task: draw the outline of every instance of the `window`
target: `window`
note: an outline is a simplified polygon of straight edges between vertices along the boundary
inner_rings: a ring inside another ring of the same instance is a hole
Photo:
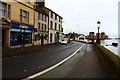
[[[40,19],[40,12],[38,12],[38,19]]]
[[[11,5],[8,5],[8,17],[10,20],[11,16]]]
[[[57,20],[57,15],[55,15],[55,20]]]
[[[43,13],[43,19],[45,22],[45,15]]]
[[[5,3],[0,2],[0,14],[1,12],[0,16],[7,17],[7,4]]]
[[[59,18],[59,23],[61,20],[59,16]]]
[[[55,23],[55,30],[57,30],[57,23]]]
[[[51,12],[51,18],[53,18],[53,12]]]
[[[46,28],[46,23],[45,26],[45,31],[47,31]]]
[[[50,21],[50,26],[51,30],[53,27],[53,23],[54,22]]]
[[[42,13],[42,21],[43,19],[44,21],[43,17],[44,18]]]
[[[11,6],[8,4],[1,2],[0,3],[0,16],[5,17],[10,19],[11,13]]]
[[[42,32],[44,28],[44,27],[43,23],[42,26]]]
[[[38,23],[38,28],[40,31],[40,23]]]
[[[61,27],[59,23],[59,31],[61,31]]]
[[[63,32],[63,29],[61,24],[61,30],[59,31]]]
[[[40,18],[42,21],[42,13],[40,13]]]
[[[0,3],[0,16],[2,16],[10,19],[11,15],[11,5],[1,2]]]
[[[23,11],[22,22],[27,22],[27,12],[25,11]]]
[[[45,23],[47,21],[46,17],[48,16],[45,16]]]
[[[29,12],[28,12],[24,10],[20,9],[20,20],[21,22],[28,23],[29,21]]]

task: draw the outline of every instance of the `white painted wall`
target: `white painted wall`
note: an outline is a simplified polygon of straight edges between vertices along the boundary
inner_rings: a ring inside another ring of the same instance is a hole
[[[60,26],[61,31],[62,29],[62,19],[60,23],[59,21],[59,16],[57,14],[57,20],[55,20],[55,13],[53,11],[53,18],[51,18],[51,11],[49,9],[49,44],[51,44],[50,41],[50,33],[52,33],[53,34],[52,39],[52,43],[55,43],[55,36],[53,36],[57,33],[55,32],[59,32],[59,42],[63,41],[62,40],[62,33],[59,29],[59,24]],[[51,20],[53,23],[53,29],[50,28],[51,23],[50,25]],[[58,30],[55,30],[55,22],[57,24],[57,28],[56,29]]]

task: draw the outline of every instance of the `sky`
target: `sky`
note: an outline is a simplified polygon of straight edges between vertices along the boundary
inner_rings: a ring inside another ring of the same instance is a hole
[[[45,0],[45,6],[49,8],[58,14],[63,17],[63,25],[64,33],[74,32],[87,35],[90,33],[88,32],[95,32],[96,34],[97,30],[97,22],[99,19],[100,23],[101,21],[100,32],[104,32],[110,37],[117,37],[118,33],[118,3],[120,0]]]

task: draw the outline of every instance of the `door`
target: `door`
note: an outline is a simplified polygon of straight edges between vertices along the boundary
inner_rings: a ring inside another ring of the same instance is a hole
[[[45,44],[44,43],[44,35],[42,33],[41,38],[41,45]]]

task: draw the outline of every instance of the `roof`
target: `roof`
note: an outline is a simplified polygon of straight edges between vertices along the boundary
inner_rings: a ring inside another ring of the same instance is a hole
[[[44,14],[48,16],[48,14],[43,10],[39,8],[35,8],[35,10]]]
[[[63,18],[52,10],[46,7],[44,8],[49,9],[47,10],[51,11],[63,19]]]

